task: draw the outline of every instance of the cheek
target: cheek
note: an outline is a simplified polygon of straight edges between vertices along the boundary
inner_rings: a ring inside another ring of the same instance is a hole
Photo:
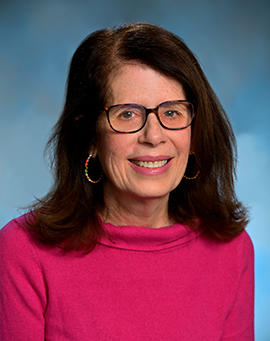
[[[122,168],[127,157],[128,149],[128,141],[126,141],[125,136],[119,135],[111,135],[109,134],[104,136],[98,147],[98,156],[103,169],[107,173],[116,168],[116,167]]]
[[[189,155],[191,142],[191,133],[190,129],[188,130],[180,132],[183,133],[179,135],[173,140],[177,142],[175,142],[175,146],[178,151],[180,155],[184,156],[184,157]]]

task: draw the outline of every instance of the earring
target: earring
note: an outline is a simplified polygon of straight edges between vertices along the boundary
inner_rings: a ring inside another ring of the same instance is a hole
[[[95,184],[99,182],[100,182],[101,178],[102,180],[102,175],[100,175],[100,177],[96,180],[94,180],[89,177],[88,170],[88,165],[91,158],[93,158],[94,160],[95,156],[94,158],[92,153],[90,153],[87,158],[85,162],[85,175],[88,181]]]
[[[200,172],[200,171],[198,168],[197,171],[195,175],[193,176],[188,176],[184,175],[183,177],[188,180],[194,180],[199,176]],[[196,161],[195,154],[196,153],[192,152],[191,151],[190,156],[192,155],[194,157],[195,163],[196,165]]]

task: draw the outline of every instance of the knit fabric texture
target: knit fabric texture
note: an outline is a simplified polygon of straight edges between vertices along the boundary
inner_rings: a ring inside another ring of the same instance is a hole
[[[252,243],[246,231],[228,243],[211,240],[181,224],[176,224],[157,229],[145,227],[127,226],[118,226],[102,223],[107,233],[93,251],[87,254],[75,251],[64,253],[58,248],[45,246],[34,240],[25,227],[25,215],[13,220],[0,230],[0,340],[5,341],[174,341],[182,340],[187,341],[250,341],[254,340],[254,253]]]

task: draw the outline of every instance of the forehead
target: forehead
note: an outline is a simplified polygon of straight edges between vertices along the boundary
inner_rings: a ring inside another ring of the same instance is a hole
[[[111,105],[125,103],[138,103],[144,105],[155,105],[168,100],[185,99],[184,89],[180,83],[171,77],[166,76],[150,67],[143,64],[135,63],[129,63],[121,64],[111,75],[109,82],[109,90],[110,96],[108,105]]]

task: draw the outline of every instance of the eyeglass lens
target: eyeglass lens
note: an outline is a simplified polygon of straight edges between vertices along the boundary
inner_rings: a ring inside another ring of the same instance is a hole
[[[126,104],[122,105],[115,105],[109,109],[109,119],[112,129],[122,132],[131,132],[136,131],[142,128],[147,118],[147,113],[148,109],[140,105],[134,104]],[[165,127],[169,129],[181,129],[191,124],[193,113],[192,105],[187,102],[172,101],[168,101],[160,104],[156,109],[152,109],[149,111],[157,113],[160,123]]]

